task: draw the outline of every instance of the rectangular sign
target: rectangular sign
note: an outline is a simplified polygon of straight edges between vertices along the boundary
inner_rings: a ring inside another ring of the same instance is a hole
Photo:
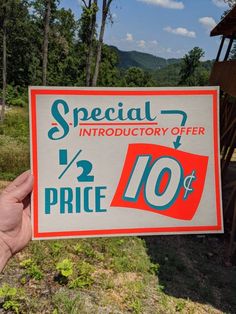
[[[32,205],[33,238],[38,239],[126,235],[217,233],[223,232],[222,217],[220,171],[219,148],[219,116],[218,87],[180,88],[99,88],[31,87],[29,90],[30,100],[31,148],[31,161],[33,174],[35,179]]]

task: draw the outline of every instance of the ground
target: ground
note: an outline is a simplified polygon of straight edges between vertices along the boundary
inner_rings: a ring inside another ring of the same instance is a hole
[[[174,313],[193,314],[236,314],[236,266],[225,264],[225,258],[228,245],[226,235],[214,235],[200,236],[160,236],[88,239],[51,241],[34,241],[23,251],[15,256],[9,263],[0,277],[0,313],[9,313],[88,314],[125,314],[132,313],[155,314],[170,314]],[[0,181],[0,189],[8,183]]]

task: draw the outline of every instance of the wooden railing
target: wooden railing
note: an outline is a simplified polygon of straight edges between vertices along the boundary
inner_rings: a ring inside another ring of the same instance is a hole
[[[236,60],[229,60],[231,61],[227,61],[215,62],[213,66],[210,78],[210,84],[216,86],[220,86],[221,90],[232,96],[236,97]]]

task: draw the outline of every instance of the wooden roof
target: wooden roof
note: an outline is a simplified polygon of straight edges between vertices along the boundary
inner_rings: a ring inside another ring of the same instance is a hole
[[[234,6],[229,12],[215,27],[211,32],[210,34],[211,36],[215,36],[222,35],[226,37],[235,37],[236,39],[236,6]]]

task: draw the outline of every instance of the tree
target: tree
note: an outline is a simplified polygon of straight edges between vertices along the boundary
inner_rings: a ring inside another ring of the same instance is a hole
[[[145,72],[140,68],[136,67],[131,67],[127,69],[124,76],[124,84],[122,85],[129,87],[148,87],[153,86],[155,85],[151,75]]]
[[[97,53],[96,57],[95,68],[92,82],[92,86],[96,86],[99,72],[99,67],[100,65],[102,48],[104,35],[105,31],[105,27],[107,18],[110,8],[110,6],[113,0],[103,0],[102,11],[102,18],[100,30],[98,43],[97,46]]]
[[[100,68],[99,72],[98,81],[99,86],[104,86],[108,87],[121,86],[120,73],[117,67],[118,61],[119,61],[117,53],[110,47],[106,45],[103,45]]]
[[[2,87],[2,106],[0,116],[0,121],[3,121],[4,119],[5,114],[6,96],[6,82],[7,70],[7,66],[6,64],[7,60],[6,53],[7,55],[6,48],[7,41],[6,38],[6,34],[7,26],[6,28],[7,20],[7,15],[8,7],[9,3],[5,0],[2,5],[1,10],[1,17],[2,25],[1,24],[2,31],[2,45],[3,49],[2,58],[3,62],[2,71],[2,78],[3,82]]]
[[[82,71],[80,65],[81,57],[78,53],[78,49],[81,52],[80,48],[77,44],[75,39],[78,29],[78,22],[70,9],[69,10],[63,9],[56,9],[54,16],[54,20],[50,28],[50,34],[49,38],[50,44],[50,49],[48,55],[48,71],[47,78],[48,84],[53,85],[76,85],[78,81],[78,77],[82,74],[79,72],[84,72],[84,61]]]
[[[19,25],[19,17],[25,17],[25,12],[27,12],[27,4],[28,4],[26,0],[3,0],[0,5],[0,25],[1,29],[0,34],[1,41],[2,51],[0,58],[2,66],[2,105],[0,115],[0,120],[4,121],[6,101],[6,96],[7,80],[9,83],[14,75],[14,71],[12,74],[12,60],[14,59],[15,63],[17,62],[18,56],[21,57],[21,50],[19,54],[14,54],[13,48],[15,49],[19,36],[19,29],[15,30]],[[23,28],[23,35],[24,33],[24,26]],[[13,40],[13,33],[15,37]],[[22,65],[24,67],[24,61]]]
[[[40,40],[41,42],[41,53],[40,53],[42,57],[42,84],[45,85],[47,84],[47,74],[48,62],[49,44],[50,30],[55,18],[55,16],[57,9],[57,4],[58,4],[60,0],[34,0],[32,3],[34,11],[33,13],[33,17],[37,25],[39,30],[39,35],[40,33],[43,39],[44,40]]]
[[[200,58],[204,56],[204,52],[201,48],[197,47],[195,47],[187,53],[184,57],[182,61],[182,63],[180,71],[180,78],[179,85],[186,85],[190,86],[197,85],[197,79],[195,75],[196,71],[196,70],[200,64]]]
[[[44,37],[43,41],[42,58],[42,83],[45,87],[46,83],[47,73],[48,53],[48,43],[49,31],[49,27],[51,12],[51,0],[46,0],[45,5],[44,25]]]
[[[90,86],[91,84],[91,77],[92,65],[93,57],[94,43],[96,32],[96,21],[97,17],[98,5],[97,0],[90,0],[87,2],[86,0],[82,0],[84,5],[82,9],[83,11],[81,19],[81,27],[80,36],[85,44],[87,45],[87,50],[88,50],[87,54],[86,63],[86,86]]]

